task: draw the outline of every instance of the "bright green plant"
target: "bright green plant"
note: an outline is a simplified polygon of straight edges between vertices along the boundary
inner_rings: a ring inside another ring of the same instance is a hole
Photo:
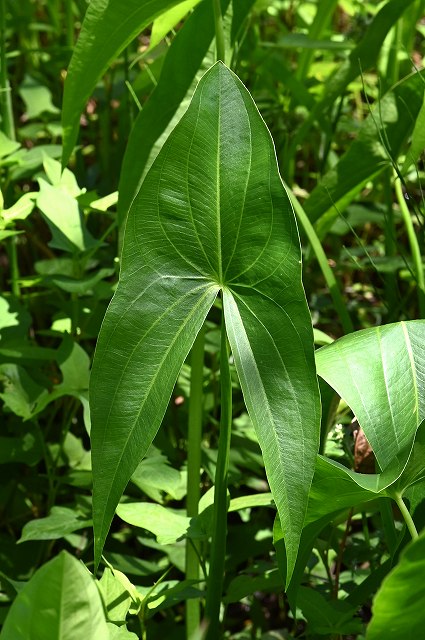
[[[290,204],[278,174],[271,139],[248,93],[226,67],[219,62],[203,77],[186,114],[170,136],[146,178],[129,214],[123,251],[120,283],[104,321],[93,367],[91,389],[95,546],[97,564],[115,508],[129,479],[149,447],[159,427],[179,371],[219,292],[223,311],[221,359],[222,415],[216,484],[213,544],[210,572],[217,579],[222,573],[224,550],[223,530],[226,510],[227,472],[231,417],[231,389],[228,369],[227,334],[246,402],[261,446],[269,481],[279,511],[286,538],[289,578],[293,570],[318,446],[318,394],[312,357],[312,333],[300,281],[300,257],[295,222]],[[216,568],[214,563],[216,551],[222,558]]]

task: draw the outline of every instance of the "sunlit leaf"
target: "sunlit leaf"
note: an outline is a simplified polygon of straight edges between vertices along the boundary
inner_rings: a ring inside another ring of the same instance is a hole
[[[316,354],[318,373],[331,385],[353,410],[374,452],[381,470],[385,470],[399,458],[399,465],[404,466],[414,440],[418,426],[425,419],[425,364],[424,360],[425,320],[419,320],[386,325],[365,330],[348,335],[318,350]]]
[[[100,595],[92,577],[82,563],[63,550],[59,555],[42,566],[19,593],[13,603],[5,622],[1,635],[1,640],[64,640],[73,640],[84,637],[93,640],[107,640],[109,636]]]
[[[238,79],[220,62],[202,78],[188,110],[170,136],[145,179],[129,214],[124,245],[120,282],[103,324],[94,361],[91,386],[95,541],[97,562],[116,506],[127,483],[151,443],[159,427],[180,368],[218,293],[222,291],[227,331],[247,407],[263,453],[270,486],[281,517],[288,553],[289,574],[294,564],[316,458],[319,435],[318,387],[314,369],[312,327],[301,284],[301,259],[295,219],[277,169],[272,140],[250,96]]]
[[[71,59],[66,78],[62,113],[63,133],[63,164],[66,164],[72,151],[77,136],[80,116],[98,80],[118,54],[152,21],[168,9],[178,4],[180,0],[128,0],[124,4],[123,0],[92,0],[87,9],[80,34]]]

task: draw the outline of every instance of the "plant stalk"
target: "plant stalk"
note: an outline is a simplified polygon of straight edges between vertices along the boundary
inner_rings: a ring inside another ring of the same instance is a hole
[[[190,399],[188,421],[188,447],[187,470],[187,489],[186,508],[188,517],[194,517],[198,515],[198,507],[200,496],[201,450],[202,427],[203,391],[203,373],[205,324],[198,334],[192,347],[191,360],[190,393]],[[186,539],[186,564],[185,571],[187,580],[199,580],[200,572],[199,558],[200,552],[200,545],[198,540],[192,540]],[[192,598],[187,600],[186,607],[186,636],[188,640],[194,636],[199,628],[200,622],[200,603],[199,599]]]
[[[225,63],[225,40],[224,33],[223,20],[221,8],[221,0],[213,0],[214,15],[215,27],[216,51],[216,55],[217,61],[220,60]]]
[[[227,495],[232,413],[232,392],[229,361],[229,350],[226,333],[223,312],[221,331],[220,369],[221,387],[221,408],[219,441],[215,483],[211,550],[205,613],[206,622],[208,626],[206,640],[217,640],[221,637],[220,618],[220,608],[224,577],[226,546],[228,500]]]
[[[403,499],[401,494],[397,492],[393,494],[394,499],[397,504],[399,508],[408,530],[413,540],[418,538],[418,533],[412,517]]]
[[[11,90],[8,78],[6,56],[6,4],[5,0],[0,0],[0,101],[2,120],[2,128],[4,133],[9,139],[14,140],[16,139],[13,116],[13,112],[11,94]]]
[[[330,267],[325,253],[313,226],[307,216],[302,207],[290,189],[286,187],[292,203],[298,221],[303,228],[314,252],[327,285],[343,328],[345,334],[350,333],[354,330],[353,325],[340,291],[335,276]]]
[[[418,290],[418,300],[420,317],[425,319],[425,279],[424,270],[420,248],[410,213],[403,195],[401,181],[397,175],[394,182],[396,195],[408,237],[412,257],[414,273],[416,278]]]

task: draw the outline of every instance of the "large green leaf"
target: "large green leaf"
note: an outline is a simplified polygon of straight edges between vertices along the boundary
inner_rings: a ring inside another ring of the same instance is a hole
[[[114,59],[131,41],[139,33],[151,22],[162,13],[179,3],[180,0],[129,0],[90,0],[80,34],[73,53],[65,82],[62,114],[63,134],[63,165],[67,163],[77,137],[80,115],[98,80]]]
[[[373,604],[373,616],[366,635],[366,640],[380,640],[384,638],[388,640],[415,640],[423,637],[424,625],[425,589],[424,575],[425,569],[425,534],[423,533],[418,539],[412,542],[402,555],[399,564],[384,580],[381,588],[378,592]]]
[[[294,215],[279,175],[271,137],[247,90],[221,62],[207,72],[198,86],[188,110],[170,136],[147,175],[128,215],[120,282],[105,319],[98,342],[91,381],[95,545],[97,562],[119,498],[159,428],[178,372],[218,293],[222,291],[227,332],[247,405],[262,449],[269,481],[282,523],[288,555],[289,577],[294,564],[317,453],[319,433],[319,402],[312,347],[313,339],[311,323],[301,283],[301,256]]]
[[[13,603],[5,622],[1,635],[1,640],[76,640],[86,638],[92,640],[107,640],[109,636],[101,599],[93,578],[81,562],[63,550],[59,555],[41,567],[19,593]]]
[[[416,320],[367,329],[348,335],[318,350],[316,354],[318,373],[331,385],[353,410],[374,452],[381,471],[396,465],[402,470],[410,453],[418,426],[425,418],[425,364],[424,360],[425,320]]]

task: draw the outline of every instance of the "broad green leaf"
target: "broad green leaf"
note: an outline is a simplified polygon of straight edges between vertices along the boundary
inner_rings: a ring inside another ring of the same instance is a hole
[[[34,173],[43,163],[46,156],[54,158],[60,158],[62,151],[62,147],[58,145],[49,144],[51,145],[38,145],[28,150],[23,148],[20,149],[15,153],[8,157],[8,161],[13,165],[10,171],[10,178],[15,181],[19,180],[25,177],[33,177]]]
[[[75,640],[79,638],[86,638],[92,640],[107,640],[109,635],[100,595],[92,577],[82,563],[63,550],[59,555],[42,566],[19,593],[13,603],[7,617],[0,636],[1,640],[63,640]]]
[[[91,235],[85,226],[83,218],[79,209],[77,200],[64,190],[59,187],[52,186],[40,177],[38,180],[40,188],[37,198],[37,205],[45,218],[52,234],[52,240],[49,246],[73,253],[82,252],[96,245],[96,241]]]
[[[191,518],[187,517],[184,510],[176,511],[158,504],[145,502],[143,503],[128,503],[120,504],[117,508],[117,513],[119,517],[126,522],[133,525],[147,530],[155,535],[159,543],[164,545],[171,544],[185,537],[189,531]]]
[[[425,368],[424,364],[425,320],[419,320],[386,325],[353,333],[319,349],[316,353],[316,362],[319,374],[331,385],[353,410],[374,452],[381,470],[385,470],[396,462],[403,470],[419,425],[425,418]]]
[[[63,165],[67,164],[77,137],[80,116],[98,80],[118,54],[151,22],[168,9],[178,4],[179,0],[125,0],[92,0],[87,9],[80,34],[73,53],[65,82],[62,114],[63,134]]]
[[[380,640],[384,638],[388,640],[417,640],[423,636],[424,624],[425,594],[425,583],[423,578],[425,570],[425,536],[423,532],[420,537],[411,543],[402,553],[399,564],[390,572],[383,582],[381,588],[375,598],[372,609],[372,619],[367,629],[366,640]]]
[[[226,328],[246,402],[263,453],[270,486],[282,520],[288,551],[289,574],[294,564],[317,453],[320,423],[317,381],[314,368],[312,327],[301,284],[301,256],[294,215],[279,175],[272,140],[247,90],[221,62],[207,72],[198,86],[188,110],[170,136],[147,175],[128,215],[120,282],[101,329],[94,362],[91,383],[95,545],[97,562],[116,506],[131,475],[147,451],[159,427],[180,368],[220,289],[224,299]]]
[[[4,158],[9,155],[16,151],[20,148],[20,143],[16,141],[10,139],[0,130],[0,159]]]
[[[127,626],[118,626],[112,623],[107,623],[107,625],[109,632],[108,640],[138,640],[138,636],[132,632],[128,631]]]
[[[128,590],[118,578],[114,574],[113,570],[108,567],[106,567],[102,576],[98,583],[100,591],[104,604],[108,620],[117,624],[123,624],[125,621],[133,600]]]
[[[356,138],[335,166],[323,178],[312,192],[304,204],[304,208],[312,223],[320,219],[318,230],[321,236],[327,231],[338,216],[361,190],[365,183],[392,166],[392,160],[396,161],[401,151],[403,144],[413,127],[423,104],[424,86],[424,75],[416,72],[403,80],[391,91],[386,94],[373,109],[360,128]],[[406,104],[410,105],[407,112]]]
[[[200,0],[184,0],[161,15],[154,21],[151,33],[149,47],[151,49],[158,45],[163,38],[198,4]]]
[[[425,422],[423,422],[417,432],[416,438],[408,461],[401,475],[395,484],[391,489],[393,491],[404,493],[408,488],[425,479]]]
[[[23,528],[21,537],[19,540],[20,543],[32,540],[55,540],[80,529],[92,526],[92,521],[84,518],[74,509],[58,506],[53,506],[48,516],[44,518],[38,518],[27,523]]]
[[[202,2],[188,19],[173,40],[165,59],[159,82],[136,119],[131,131],[123,161],[119,190],[119,215],[121,223],[124,221],[132,201],[140,187],[151,162],[151,158],[155,143],[171,124],[183,101],[190,90],[214,37],[214,23],[213,6],[211,2]],[[225,0],[222,4],[222,11],[226,10],[230,0]]]
[[[26,75],[23,82],[20,87],[19,93],[25,105],[26,115],[29,120],[39,117],[44,113],[48,113],[55,114],[59,113],[59,109],[55,107],[52,101],[52,95],[49,89],[42,85],[29,75]]]
[[[22,220],[27,218],[34,208],[37,196],[37,192],[29,192],[20,197],[18,201],[11,207],[2,211],[1,212],[0,217],[7,223],[13,222],[15,220]]]
[[[163,493],[170,496],[175,500],[180,500],[186,495],[187,485],[187,473],[179,471],[171,467],[166,457],[159,452],[155,451],[149,455],[140,463],[132,476],[131,481],[143,491],[147,495],[157,502],[163,503]]]
[[[0,366],[0,388],[3,388],[0,398],[8,409],[25,420],[33,416],[36,409],[36,405],[39,398],[47,391],[32,379],[23,367],[13,364],[4,364]]]

